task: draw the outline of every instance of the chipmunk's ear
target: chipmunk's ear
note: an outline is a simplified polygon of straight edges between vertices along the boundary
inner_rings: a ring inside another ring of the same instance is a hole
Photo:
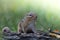
[[[37,19],[37,15],[36,18],[34,19]]]

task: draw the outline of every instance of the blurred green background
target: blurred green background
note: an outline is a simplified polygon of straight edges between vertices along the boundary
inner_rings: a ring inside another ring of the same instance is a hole
[[[40,29],[44,29],[42,30],[47,31],[48,29],[49,28],[53,28],[53,30],[57,29],[60,30],[60,0],[0,0],[0,35],[3,34],[1,32],[1,31],[3,27],[8,26],[11,30],[16,32],[17,30],[17,25],[20,20],[24,17],[24,15],[31,11],[36,13],[38,17],[37,21],[36,28],[40,30]],[[1,37],[3,36],[0,36],[0,38],[0,40],[2,40]],[[54,27],[52,27],[52,26],[53,26]]]

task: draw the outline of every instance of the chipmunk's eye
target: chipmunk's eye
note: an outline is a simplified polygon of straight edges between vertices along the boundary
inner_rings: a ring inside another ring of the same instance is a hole
[[[29,16],[33,17],[33,15],[31,13]]]
[[[3,31],[6,32],[6,30]]]
[[[28,16],[33,16],[31,14]]]

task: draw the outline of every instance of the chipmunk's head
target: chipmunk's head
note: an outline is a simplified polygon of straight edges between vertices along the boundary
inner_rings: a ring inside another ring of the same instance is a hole
[[[30,14],[26,15],[31,17],[31,19],[36,20],[37,19],[37,15],[35,13],[31,12],[28,13]]]
[[[10,31],[11,30],[7,27],[5,27],[2,29],[2,33],[3,32],[9,33]]]

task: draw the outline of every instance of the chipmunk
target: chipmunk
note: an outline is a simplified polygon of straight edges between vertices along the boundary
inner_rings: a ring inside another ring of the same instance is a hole
[[[35,14],[31,13],[30,14],[26,14],[28,15],[23,19],[21,19],[23,20],[18,23],[18,33],[23,33],[21,32],[26,33],[32,33],[30,32],[35,33],[36,33],[35,24],[37,17]]]

